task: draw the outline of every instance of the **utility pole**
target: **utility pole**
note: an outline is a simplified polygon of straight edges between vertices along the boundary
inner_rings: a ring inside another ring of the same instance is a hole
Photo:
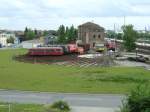
[[[114,56],[115,58],[116,52],[116,24],[114,22],[114,34],[115,32],[114,39],[114,43],[111,44],[114,44],[115,42],[115,47]]]
[[[126,24],[126,16],[124,16],[124,27]]]
[[[8,105],[9,109],[9,112],[11,112],[11,104]]]
[[[116,24],[114,22],[114,31],[116,34]]]
[[[147,32],[147,27],[145,25],[145,32]]]

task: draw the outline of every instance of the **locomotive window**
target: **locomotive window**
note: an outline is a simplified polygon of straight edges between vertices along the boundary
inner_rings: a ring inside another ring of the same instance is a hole
[[[52,49],[51,48],[51,52],[54,52],[56,50]]]
[[[48,49],[47,52],[54,52],[54,49]]]
[[[35,52],[40,52],[40,50],[36,49],[32,50]]]
[[[48,52],[51,50],[47,49],[44,51]]]
[[[36,52],[44,52],[44,50],[42,49],[34,49],[31,51]]]
[[[60,52],[62,50],[60,49],[56,49],[56,51]]]
[[[37,49],[39,50],[36,50],[36,52],[43,52],[45,51],[41,49]]]

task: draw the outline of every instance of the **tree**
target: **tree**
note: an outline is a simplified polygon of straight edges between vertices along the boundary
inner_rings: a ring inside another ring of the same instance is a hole
[[[48,35],[49,34],[48,31],[44,30],[43,35],[44,36]]]
[[[30,40],[34,39],[36,36],[34,32],[34,30],[33,32],[30,28],[29,31],[27,33],[27,39]]]
[[[63,101],[58,101],[56,102],[55,102],[51,105],[46,108],[46,112],[70,112],[71,108],[70,110],[70,107],[67,102]]]
[[[26,26],[24,33],[27,33],[28,32],[28,28]]]
[[[61,25],[58,30],[57,32],[58,36],[58,39],[59,43],[68,43],[76,40],[78,33],[76,28],[74,28],[73,24],[69,29],[68,25],[66,28],[64,25]]]
[[[36,28],[34,31],[35,35],[38,35],[38,32]]]
[[[36,38],[35,30],[34,32],[33,30],[26,27],[24,33],[25,40],[31,40],[35,38]]]
[[[130,52],[134,50],[135,50],[136,46],[135,42],[138,36],[136,31],[133,29],[133,25],[127,25],[122,27],[123,33],[124,47],[125,45],[126,50]]]
[[[69,27],[67,25],[65,33],[66,38],[66,42],[69,38]]]
[[[116,31],[107,31],[106,36],[107,34],[107,38],[113,38],[113,39],[118,35],[114,32]]]
[[[7,39],[7,43],[10,43],[14,44],[14,39],[15,38],[11,37]]]
[[[150,32],[146,31],[145,33],[142,32],[138,33],[138,38],[143,39],[150,39]]]
[[[117,33],[117,39],[118,39],[122,40],[123,36],[123,34],[121,33]]]
[[[64,43],[62,44],[66,43],[66,38],[65,29],[64,25],[61,25],[58,30],[58,42],[60,43]]]
[[[25,36],[26,40],[31,40],[35,38],[36,36],[34,32],[35,31],[30,30],[32,29],[27,29],[29,30],[25,33]]]
[[[73,41],[75,37],[74,36],[74,26],[72,25],[69,30],[68,38],[68,42],[69,42]]]
[[[126,99],[123,103],[123,105],[120,110],[122,111],[120,112],[150,112],[150,88],[149,83],[145,83],[145,84],[140,85],[134,88],[130,93]]]
[[[76,40],[77,36],[77,29],[75,29],[73,25],[69,28],[67,26],[66,29],[66,33],[68,34],[66,34],[68,38],[67,37],[67,42],[71,42]]]

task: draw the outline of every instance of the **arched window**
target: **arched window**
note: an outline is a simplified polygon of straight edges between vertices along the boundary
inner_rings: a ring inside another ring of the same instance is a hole
[[[101,37],[100,33],[98,36],[99,40]]]
[[[96,37],[95,33],[93,36],[94,40]]]

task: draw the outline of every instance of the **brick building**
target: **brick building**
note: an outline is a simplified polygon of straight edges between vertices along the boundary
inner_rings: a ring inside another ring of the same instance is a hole
[[[80,41],[80,43],[85,44],[90,44],[90,48],[96,47],[94,46],[97,44],[99,44],[104,43],[105,31],[106,30],[102,27],[96,24],[91,22],[88,22],[83,24],[78,27],[78,41]]]

